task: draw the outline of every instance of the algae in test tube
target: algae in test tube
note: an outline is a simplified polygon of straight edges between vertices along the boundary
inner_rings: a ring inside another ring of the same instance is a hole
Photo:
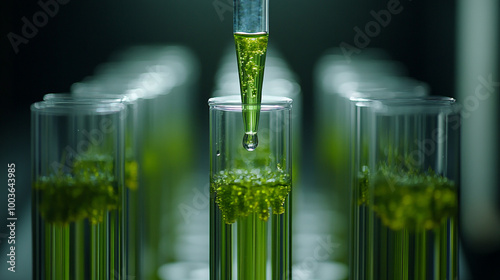
[[[458,279],[458,263],[459,147],[459,113],[453,99],[442,97],[425,97],[420,99],[364,100],[355,100],[353,108],[356,112],[353,124],[355,136],[351,211],[352,222],[351,235],[351,276],[355,279]]]
[[[127,255],[124,245],[127,235],[123,229],[126,225],[124,193],[124,128],[123,115],[125,111],[125,105],[118,103],[106,103],[74,100],[65,102],[39,102],[32,105],[33,205],[34,279],[124,279],[128,272],[125,264]]]
[[[242,147],[239,136],[243,127],[242,114],[243,107],[238,96],[210,98],[210,141],[211,145],[210,156],[210,189],[211,199],[210,222],[210,279],[290,279],[291,273],[291,219],[291,195],[292,191],[291,164],[291,137],[290,133],[291,99],[278,97],[263,98],[261,107],[260,147],[251,153]]]

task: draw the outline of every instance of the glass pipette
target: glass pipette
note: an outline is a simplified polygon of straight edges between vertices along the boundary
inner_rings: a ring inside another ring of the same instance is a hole
[[[244,148],[250,151],[254,151],[258,144],[257,132],[260,112],[260,107],[262,95],[262,88],[268,40],[268,0],[234,0],[233,25],[233,30],[236,48],[237,59],[239,75],[243,117],[245,132],[243,143]]]

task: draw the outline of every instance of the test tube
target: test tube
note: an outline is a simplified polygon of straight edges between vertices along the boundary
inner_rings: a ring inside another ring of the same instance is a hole
[[[239,96],[214,97],[209,100],[210,114],[210,196],[211,200],[210,219],[210,279],[291,279],[291,202],[292,180],[291,141],[291,99],[282,97],[264,97],[261,106],[261,135],[259,148],[251,153],[241,146],[240,135],[244,129],[242,121],[242,105]]]
[[[349,245],[349,233],[350,229],[349,218],[350,206],[349,201],[350,179],[350,167],[349,162],[351,157],[350,148],[353,138],[350,133],[352,126],[351,98],[386,99],[405,98],[418,98],[428,95],[428,86],[424,83],[410,78],[381,76],[376,78],[357,81],[344,82],[336,87],[335,91],[322,98],[323,103],[320,109],[322,116],[318,121],[320,126],[317,136],[317,153],[320,164],[318,168],[320,184],[320,191],[328,200],[325,208],[330,211],[332,218],[328,219],[331,223],[329,233],[334,237],[336,242]],[[349,260],[349,246],[339,247],[336,253],[330,256],[330,260],[343,264],[347,267]]]
[[[427,97],[418,99],[366,100],[355,100],[355,116],[353,125],[355,134],[352,185],[351,214],[353,226],[352,238],[351,279],[458,279],[458,273],[459,140],[460,120],[458,107],[453,99],[445,97]]]
[[[322,168],[326,169],[324,173],[329,175],[324,180],[327,186],[337,194],[346,194],[349,184],[350,179],[347,174],[349,170],[347,163],[349,159],[350,129],[351,122],[350,99],[355,98],[382,99],[407,98],[414,98],[423,97],[429,94],[429,89],[426,83],[409,78],[397,77],[390,77],[386,76],[370,80],[345,82],[336,89],[339,91],[331,95],[329,99],[324,99],[323,112],[326,115],[319,121],[322,123],[321,128],[318,133],[318,142],[319,152],[321,156],[320,160],[324,163]],[[339,195],[339,200],[337,205],[344,205],[347,200],[345,195]]]
[[[294,161],[293,163],[294,169],[293,173],[294,185],[297,194],[297,189],[299,185],[301,165],[302,135],[302,91],[295,74],[291,70],[285,60],[277,49],[269,47],[267,57],[265,77],[262,87],[266,88],[266,95],[287,97],[293,99],[293,106],[292,117],[293,121],[292,136]],[[216,85],[212,97],[233,95],[238,89],[238,77],[236,61],[234,54],[230,55],[228,48],[222,60],[222,62],[216,75]]]
[[[127,223],[124,195],[124,129],[123,116],[126,107],[120,103],[107,103],[73,100],[65,102],[38,102],[31,105],[32,123],[32,156],[33,220],[34,266],[33,275],[34,279],[73,279],[77,280],[94,279],[125,279],[128,274],[126,263],[127,253],[124,242],[127,238],[127,233],[124,229]]]
[[[205,261],[208,271],[208,245],[206,254],[194,253],[186,248],[190,246],[201,250],[205,246],[197,246],[190,242],[188,246],[184,246],[187,234],[183,234],[186,216],[179,206],[186,205],[182,199],[187,195],[191,204],[193,186],[198,184],[192,181],[193,170],[196,165],[195,157],[198,147],[194,142],[198,132],[193,124],[195,113],[192,104],[198,73],[196,60],[193,53],[186,48],[179,46],[136,46],[115,54],[112,63],[107,63],[95,70],[97,75],[72,86],[73,93],[82,95],[110,93],[114,94],[137,95],[138,126],[134,136],[138,138],[139,189],[143,213],[137,227],[142,237],[140,256],[140,277],[146,279],[171,278],[159,272],[161,265],[178,268],[177,264]],[[202,227],[197,227],[198,233],[203,233]],[[188,234],[196,234],[193,229]]]
[[[143,190],[139,189],[139,176],[138,123],[137,115],[138,109],[137,98],[132,94],[125,95],[123,94],[100,93],[96,91],[91,91],[88,89],[72,93],[50,93],[43,96],[43,101],[54,103],[70,103],[75,101],[82,102],[121,103],[126,107],[125,114],[122,116],[125,123],[124,134],[124,138],[125,156],[124,160],[125,164],[125,175],[124,179],[125,185],[124,193],[126,208],[126,212],[124,212],[127,222],[126,229],[128,237],[125,244],[127,259],[127,264],[128,276],[133,276],[140,275],[140,250],[141,236],[137,221],[141,220],[139,212],[139,198]]]

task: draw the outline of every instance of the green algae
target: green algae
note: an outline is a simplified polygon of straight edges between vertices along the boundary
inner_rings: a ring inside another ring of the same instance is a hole
[[[238,219],[246,217],[253,213],[257,213],[260,220],[267,221],[271,212],[274,214],[283,214],[285,210],[284,205],[286,199],[291,189],[291,176],[283,172],[267,169],[263,170],[259,169],[248,170],[244,169],[237,169],[233,170],[224,170],[211,177],[211,193],[215,194],[216,198],[215,200],[221,212],[225,223],[230,224],[236,222]]]
[[[381,164],[375,174],[370,174],[368,167],[364,166],[358,177],[359,188],[358,192],[358,205],[365,204],[376,213],[384,225],[394,230],[409,229],[413,230],[418,229],[430,230],[440,226],[443,221],[456,215],[458,207],[457,187],[454,181],[436,173],[430,169],[426,172],[402,167]]]
[[[90,223],[95,224],[102,222],[106,212],[119,208],[119,193],[116,179],[114,176],[114,166],[113,159],[109,156],[92,154],[88,154],[76,158],[73,164],[72,172],[69,174],[55,174],[47,176],[41,176],[34,185],[34,189],[39,193],[38,197],[39,209],[41,215],[46,222],[56,224],[66,224],[84,219],[88,219]]]

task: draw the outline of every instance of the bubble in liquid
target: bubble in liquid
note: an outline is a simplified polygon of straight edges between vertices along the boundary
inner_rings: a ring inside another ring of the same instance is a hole
[[[247,133],[244,135],[243,142],[243,147],[248,151],[253,151],[257,148],[258,144],[258,138],[256,133]]]

